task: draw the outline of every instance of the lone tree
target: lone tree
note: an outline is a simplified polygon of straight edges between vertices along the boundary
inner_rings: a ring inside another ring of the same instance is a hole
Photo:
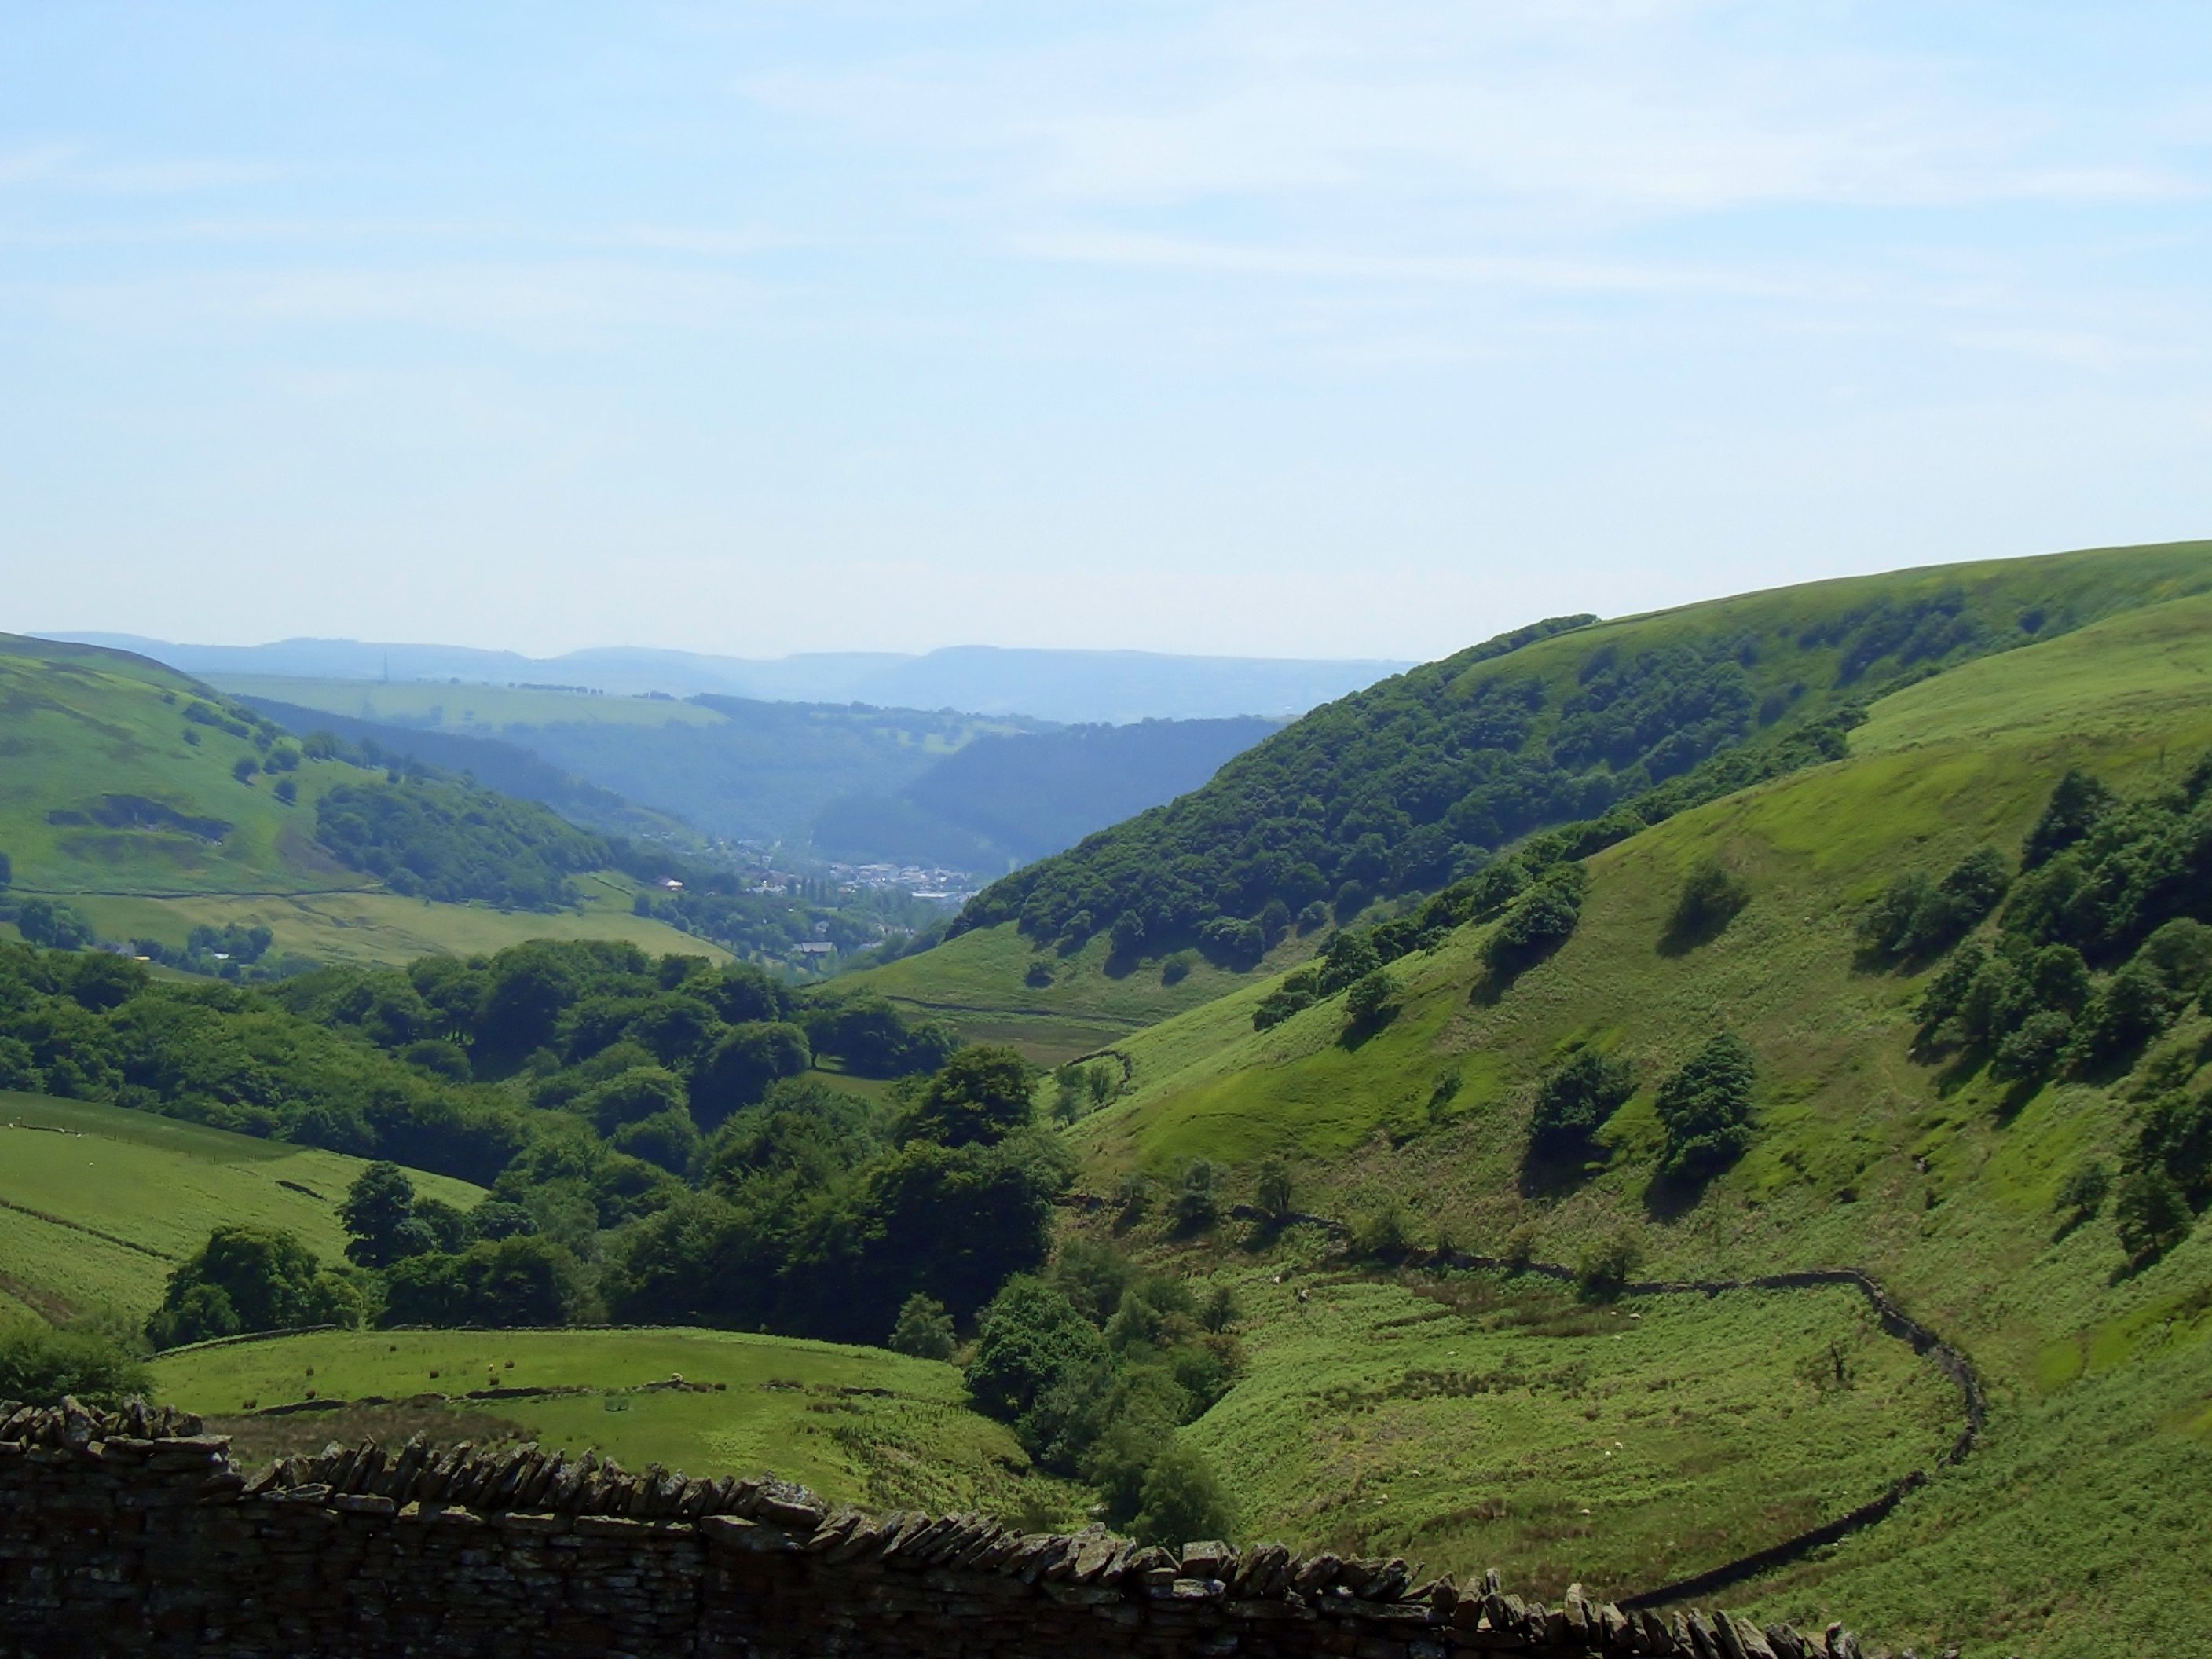
[[[1731,1033],[1722,1032],[1660,1086],[1654,1103],[1666,1137],[1660,1166],[1663,1174],[1696,1178],[1712,1174],[1739,1158],[1748,1145],[1756,1063],[1749,1048]]]
[[[1634,1093],[1636,1078],[1631,1066],[1585,1047],[1546,1078],[1540,1087],[1532,1124],[1531,1147],[1542,1156],[1559,1157],[1577,1156],[1587,1150],[1597,1129]]]
[[[1353,983],[1346,994],[1346,1006],[1347,1030],[1363,1031],[1384,1024],[1394,1012],[1397,985],[1387,970],[1378,967]]]
[[[951,1358],[957,1346],[954,1322],[942,1304],[928,1295],[915,1291],[902,1306],[888,1344],[895,1352],[921,1358],[944,1360]]]
[[[1255,1189],[1255,1203],[1259,1208],[1273,1218],[1279,1218],[1292,1211],[1294,1200],[1293,1178],[1286,1164],[1280,1158],[1270,1158],[1261,1164],[1258,1170]]]
[[[1744,879],[1715,857],[1706,856],[1691,866],[1668,920],[1668,938],[1685,944],[1706,939],[1722,930],[1750,900],[1750,890]]]
[[[351,1237],[345,1249],[348,1259],[358,1266],[375,1269],[387,1268],[400,1261],[434,1250],[438,1242],[428,1226],[416,1217],[416,1191],[407,1174],[393,1163],[380,1161],[369,1164],[355,1181],[339,1209],[339,1220]]]

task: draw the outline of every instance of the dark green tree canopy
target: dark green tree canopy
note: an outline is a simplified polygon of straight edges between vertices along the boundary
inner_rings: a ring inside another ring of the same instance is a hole
[[[1016,1050],[1005,1046],[975,1045],[959,1051],[930,1082],[906,1120],[903,1131],[909,1139],[931,1140],[949,1146],[994,1144],[1031,1121],[1036,1071]]]
[[[1732,1033],[1722,1032],[1659,1086],[1656,1099],[1656,1112],[1666,1136],[1662,1170],[1669,1174],[1698,1177],[1713,1173],[1737,1158],[1749,1144],[1756,1063],[1749,1048]]]
[[[339,1209],[339,1220],[350,1237],[345,1250],[349,1260],[363,1267],[385,1268],[401,1260],[437,1248],[437,1241],[428,1227],[416,1218],[416,1188],[405,1172],[390,1161],[371,1163],[354,1182]]]
[[[244,1225],[224,1225],[213,1230],[205,1246],[171,1273],[162,1306],[149,1322],[148,1334],[158,1347],[244,1332],[272,1331],[330,1322],[349,1322],[358,1316],[357,1300],[345,1285],[324,1273],[314,1255],[289,1231]]]
[[[1587,1151],[1598,1129],[1635,1091],[1635,1073],[1631,1066],[1590,1047],[1580,1049],[1543,1079],[1538,1092],[1531,1127],[1532,1147],[1544,1156],[1572,1156]]]

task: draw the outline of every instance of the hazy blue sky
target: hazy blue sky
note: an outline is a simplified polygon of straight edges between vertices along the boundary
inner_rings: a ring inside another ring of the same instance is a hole
[[[626,641],[748,653],[987,642],[1429,657],[1543,613],[1627,611],[1759,585],[1943,559],[2212,534],[2212,6],[2158,4],[1501,0],[1497,3],[976,3],[105,5],[0,0],[0,628],[100,628],[234,641],[308,632],[555,649]]]

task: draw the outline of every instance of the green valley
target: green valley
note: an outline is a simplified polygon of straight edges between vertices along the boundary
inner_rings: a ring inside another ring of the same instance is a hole
[[[1728,1602],[1814,1629],[1842,1613],[1892,1647],[2057,1656],[2185,1649],[2207,1554],[2191,1520],[2212,1480],[2212,547],[2196,544],[1949,568],[1762,593],[1621,622],[1543,624],[1321,709],[1228,763],[1210,782],[988,889],[945,940],[805,989],[696,951],[550,938],[382,968],[363,957],[262,988],[184,983],[89,953],[10,951],[0,991],[0,1080],[81,1098],[21,1103],[63,1127],[151,1117],[126,1156],[42,1131],[0,1214],[37,1268],[0,1287],[50,1319],[104,1301],[151,1313],[152,1382],[264,1453],[312,1448],[331,1431],[591,1446],[702,1474],[774,1468],[840,1498],[1099,1520],[1149,1540],[1233,1534],[1618,1597],[1719,1573]],[[510,918],[545,931],[626,891],[599,872],[554,870],[573,907]],[[279,1334],[195,1346],[267,1304]],[[314,902],[422,904],[422,896],[346,892]]]

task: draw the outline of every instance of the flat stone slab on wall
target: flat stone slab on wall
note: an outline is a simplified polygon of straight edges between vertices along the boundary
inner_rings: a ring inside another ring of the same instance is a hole
[[[1639,1654],[1680,1659],[1859,1659],[1856,1641],[1837,1626],[1818,1639],[1723,1613],[1629,1612],[1572,1593],[1557,1607],[1524,1602],[1497,1584],[1410,1583],[1406,1563],[1293,1556],[1280,1546],[1143,1547],[1097,1529],[1072,1535],[1028,1534],[984,1517],[830,1510],[802,1489],[772,1480],[697,1481],[524,1449],[497,1455],[370,1444],[282,1462],[249,1479],[194,1419],[137,1404],[110,1415],[67,1403],[53,1409],[0,1405],[0,1656],[32,1659],[123,1655],[260,1659],[262,1656],[498,1656],[501,1659],[599,1659],[600,1656],[1016,1659],[1019,1656],[1249,1655],[1260,1659],[1437,1659],[1468,1652],[1571,1659]]]

